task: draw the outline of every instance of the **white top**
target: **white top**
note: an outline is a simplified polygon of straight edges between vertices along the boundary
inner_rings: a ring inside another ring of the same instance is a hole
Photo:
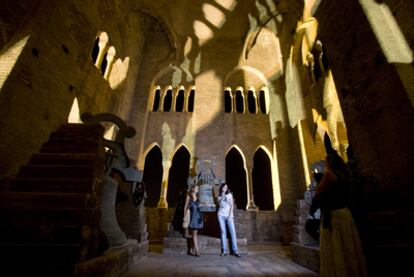
[[[218,215],[221,216],[230,217],[234,217],[233,212],[233,202],[234,202],[233,198],[232,193],[227,193],[229,194],[226,194],[222,197],[219,196],[218,198],[219,204]]]

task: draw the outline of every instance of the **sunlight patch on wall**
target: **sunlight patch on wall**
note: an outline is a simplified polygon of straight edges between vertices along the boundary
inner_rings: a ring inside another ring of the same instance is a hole
[[[107,140],[113,141],[114,140],[116,135],[115,124],[111,124],[113,125],[111,126],[106,130],[104,134],[104,138]]]
[[[225,14],[220,10],[216,7],[210,4],[206,3],[205,2],[202,6],[202,10],[204,14],[204,18],[217,28],[221,28],[224,23],[226,19]]]
[[[166,123],[164,122],[162,125],[162,136],[161,149],[162,153],[163,161],[171,161],[173,153],[174,153],[175,145],[175,139],[172,137],[171,130],[170,126]]]
[[[129,66],[129,61],[130,61],[129,57],[126,57],[123,62],[121,59],[117,59],[115,63],[112,66],[111,74],[109,76],[109,83],[112,89],[114,89],[118,88],[121,83],[125,80],[128,72]]]
[[[80,111],[78,101],[76,97],[75,98],[72,105],[68,118],[68,123],[83,123],[80,117]]]
[[[316,12],[321,2],[321,0],[304,0],[304,6],[303,15],[303,19],[305,20],[308,18],[313,16]]]
[[[413,53],[389,8],[385,3],[378,3],[374,0],[359,0],[359,1],[383,51],[389,63],[413,63]]]
[[[296,64],[292,60],[292,48],[291,50],[291,54],[287,62],[286,75],[286,98],[289,120],[290,125],[293,129],[297,125],[298,121],[306,118],[301,87],[298,70]]]
[[[200,41],[199,45],[201,46],[201,45],[205,43],[212,38],[213,38],[214,34],[214,32],[204,23],[199,20],[195,20],[193,24],[194,33]]]
[[[9,48],[5,52],[1,54],[0,59],[0,66],[1,70],[0,75],[0,89],[2,88],[5,82],[9,76],[17,60],[24,48],[27,43],[29,36],[26,36]]]
[[[215,2],[224,8],[230,11],[232,11],[235,7],[237,3],[237,1],[235,0],[215,0]]]

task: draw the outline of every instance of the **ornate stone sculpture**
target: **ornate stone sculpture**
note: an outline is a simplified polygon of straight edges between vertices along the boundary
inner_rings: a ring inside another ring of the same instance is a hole
[[[200,204],[200,210],[205,212],[209,212],[216,211],[216,205],[214,199],[214,189],[215,185],[220,183],[220,180],[217,179],[213,170],[215,163],[212,159],[199,159],[196,164],[196,171],[197,175],[193,177],[188,179],[188,183],[189,187],[195,184],[199,184],[200,186],[199,194]]]

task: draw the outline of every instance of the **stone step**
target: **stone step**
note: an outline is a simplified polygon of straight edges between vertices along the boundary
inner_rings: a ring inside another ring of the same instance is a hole
[[[198,237],[198,243],[200,254],[220,254],[221,248],[220,239],[218,238],[200,235]],[[185,254],[187,251],[187,241],[185,238],[169,237],[165,237],[163,243],[163,253],[176,253]],[[248,254],[247,245],[247,239],[243,238],[239,238],[237,241],[238,250],[240,254]]]
[[[40,226],[22,225],[4,226],[0,225],[1,226],[0,235],[0,243],[14,243],[34,244],[67,243],[79,243],[82,238],[82,234],[83,226],[60,226],[48,225],[47,224]]]
[[[15,226],[47,226],[51,225],[56,226],[83,226],[81,225],[95,226],[99,225],[101,213],[100,210],[84,208],[74,208],[70,207],[57,209],[56,207],[44,208],[43,209],[34,207],[30,209],[16,209],[11,210],[7,208],[0,208],[0,217],[2,220],[0,226],[10,225]]]
[[[94,166],[88,165],[43,165],[25,165],[20,168],[18,176],[21,177],[31,177],[52,178],[56,177],[63,178],[65,177],[70,178],[87,178],[91,179],[96,176],[98,168]]]
[[[80,244],[72,243],[53,243],[49,244],[41,243],[0,243],[0,251],[8,254],[3,256],[2,260],[2,264],[13,263],[18,263],[19,266],[42,265],[65,264],[73,264],[80,260],[81,248]]]
[[[292,242],[291,244],[292,256],[293,261],[303,266],[312,270],[312,271],[319,272],[320,266],[320,250],[318,245],[305,245],[297,243]]]
[[[91,135],[89,136],[95,135],[99,137],[102,137],[104,131],[104,127],[102,125],[98,124],[94,125],[76,124],[71,123],[69,124],[61,124],[55,132],[52,132],[52,135],[57,134],[63,134],[67,133],[81,135]]]
[[[40,152],[43,153],[103,153],[103,149],[104,149],[100,141],[94,140],[91,141],[87,143],[81,143],[78,141],[73,141],[72,143],[64,142],[66,143],[47,142],[42,145]]]
[[[39,153],[33,155],[29,161],[28,165],[86,165],[84,166],[90,165],[94,165],[98,163],[98,162],[102,162],[102,157],[101,157],[95,153]]]
[[[13,191],[40,192],[62,192],[82,193],[95,192],[97,179],[89,178],[57,178],[59,177],[51,178],[34,178],[18,177],[13,180],[12,185],[9,186],[9,190]]]
[[[38,192],[18,192],[8,191],[0,193],[0,209],[7,209],[11,210],[18,209],[58,209],[70,207],[75,208],[96,207],[97,197],[89,194],[81,193],[60,193]]]

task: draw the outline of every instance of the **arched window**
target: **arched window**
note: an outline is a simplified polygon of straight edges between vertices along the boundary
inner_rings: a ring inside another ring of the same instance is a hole
[[[190,92],[188,102],[188,110],[189,112],[193,112],[194,110],[194,105],[195,91],[193,88]]]
[[[249,90],[248,93],[248,108],[249,112],[255,114],[256,112],[256,98],[253,91],[251,90]]]
[[[175,108],[177,112],[182,112],[184,107],[184,90],[182,89],[181,88],[178,92],[176,99],[176,106]]]
[[[241,90],[237,90],[236,93],[236,109],[237,113],[244,113],[244,98]]]
[[[160,99],[160,89],[156,89],[154,94],[153,105],[153,109],[151,109],[155,112],[158,111],[159,107]]]
[[[259,103],[260,101],[260,110],[263,114],[267,114],[267,110],[266,106],[267,108],[266,101],[266,94],[264,90],[262,90],[264,89],[260,90]]]
[[[225,113],[231,113],[232,111],[232,98],[230,90],[225,90],[224,97],[225,97],[224,101],[225,105]]]
[[[170,89],[168,89],[166,95],[164,97],[164,102],[163,111],[166,112],[170,112],[172,107],[172,90]]]

